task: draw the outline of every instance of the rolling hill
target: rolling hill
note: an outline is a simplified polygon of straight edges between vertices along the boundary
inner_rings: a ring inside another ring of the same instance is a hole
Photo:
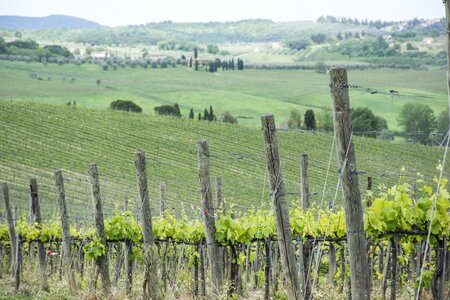
[[[102,199],[107,212],[122,208],[125,198],[135,210],[137,190],[133,162],[135,150],[140,149],[146,152],[147,160],[149,188],[153,213],[158,214],[159,184],[165,182],[167,206],[177,214],[184,214],[193,218],[200,217],[199,211],[191,209],[191,204],[199,204],[197,141],[203,139],[209,141],[212,183],[217,175],[223,177],[223,196],[227,205],[235,205],[239,210],[266,208],[270,207],[270,192],[266,183],[267,176],[262,134],[260,128],[230,125],[193,120],[162,117],[62,105],[52,105],[33,102],[21,102],[2,100],[0,104],[0,180],[9,183],[12,201],[18,205],[19,211],[27,211],[28,199],[28,181],[31,176],[37,176],[43,213],[47,215],[57,211],[53,172],[57,169],[63,170],[70,217],[76,217],[80,220],[92,218],[88,173],[88,163],[95,162],[99,166]],[[329,134],[278,130],[278,137],[280,148],[281,164],[289,205],[299,204],[300,156],[304,153],[309,154],[310,190],[313,194],[311,201],[317,205],[322,201],[326,204],[338,196],[338,204],[341,193],[335,194],[338,176],[335,150],[333,146],[333,135]],[[366,176],[372,176],[375,194],[384,185],[390,186],[403,179],[413,184],[417,178],[434,185],[433,178],[437,173],[435,167],[443,153],[443,148],[415,145],[395,144],[380,140],[354,137],[357,158],[361,189],[365,190]]]
[[[5,29],[29,29],[33,30],[52,29],[95,29],[106,28],[106,26],[101,25],[95,22],[80,18],[71,16],[61,15],[51,15],[44,17],[35,17],[13,16],[0,16],[0,28]]]

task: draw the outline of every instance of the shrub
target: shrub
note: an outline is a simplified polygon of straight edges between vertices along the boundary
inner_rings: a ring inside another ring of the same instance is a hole
[[[181,117],[180,109],[177,103],[176,102],[173,106],[169,105],[164,105],[156,107],[154,107],[155,113],[157,113],[159,115],[164,115],[177,117]]]
[[[141,113],[143,109],[133,102],[128,100],[117,100],[112,102],[111,101],[110,107],[111,109],[116,110],[120,110],[125,111]]]

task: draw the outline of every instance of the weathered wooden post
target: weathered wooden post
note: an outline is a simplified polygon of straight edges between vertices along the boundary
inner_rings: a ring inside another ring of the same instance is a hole
[[[337,67],[330,70],[330,74],[331,84],[330,84],[334,110],[333,118],[334,122],[334,130],[336,138],[336,148],[338,152],[338,162],[344,193],[344,204],[349,250],[351,282],[352,298],[356,300],[361,299],[370,299],[370,288],[368,272],[368,264],[366,252],[366,244],[367,244],[363,220],[363,211],[360,194],[354,146],[352,140],[352,130],[350,114],[350,109],[347,74],[346,69]]]
[[[58,201],[60,212],[60,216],[62,232],[62,253],[63,257],[66,267],[66,274],[68,282],[70,294],[75,295],[77,291],[76,283],[73,270],[72,256],[71,245],[71,238],[69,225],[66,204],[64,183],[61,169],[54,172],[55,182],[57,193]]]
[[[275,123],[273,115],[263,115],[261,118],[263,131],[265,142],[265,152],[269,177],[270,187],[272,202],[276,223],[278,239],[284,275],[285,275],[288,294],[288,299],[301,299],[300,288],[294,248],[292,241],[292,232],[290,227],[289,214],[285,196],[284,186],[282,177],[279,157]]]
[[[310,299],[311,295],[311,282],[310,275],[312,274],[311,269],[311,259],[312,242],[308,241],[304,243],[302,242],[298,242],[299,248],[300,253],[301,251],[299,262],[300,260],[300,272],[301,284],[303,299]],[[301,157],[301,199],[302,207],[305,212],[309,209],[310,205],[309,179],[308,174],[308,155],[304,153]]]
[[[14,265],[15,265],[14,269],[15,275],[14,273],[15,281],[15,290],[18,291],[20,284],[21,264],[22,260],[21,247],[21,240],[20,229],[18,229],[16,239],[16,249],[15,260]],[[17,206],[14,205],[15,215],[14,219],[17,220]]]
[[[102,244],[105,245],[105,249],[107,249],[106,244],[106,239],[105,234],[103,213],[102,206],[102,202],[100,192],[100,186],[98,170],[96,164],[89,164],[89,173],[91,188],[91,192],[94,214],[94,220],[96,229],[96,233]],[[105,253],[94,260],[98,268],[102,278],[103,286],[106,295],[111,295],[111,284],[109,270],[109,265],[107,257],[107,251]]]
[[[144,274],[145,274],[143,286],[144,292],[144,299],[156,299],[158,300],[163,298],[158,284],[157,273],[157,269],[154,250],[153,248],[154,244],[154,239],[152,231],[152,223],[149,200],[147,180],[146,161],[144,152],[137,152],[135,156],[135,160],[134,162],[136,170],[138,186],[139,202],[141,206],[141,211],[140,209],[142,232],[143,237],[142,254],[144,269]]]
[[[40,207],[38,195],[38,187],[36,178],[30,178],[30,190],[31,210],[30,212],[32,217],[31,221],[37,223],[40,228],[42,222],[41,217]],[[45,263],[46,255],[44,247],[44,243],[38,240],[37,245],[37,249],[39,262],[40,274],[40,289],[43,291],[48,291],[49,287],[47,281],[47,276],[45,272]]]
[[[3,195],[5,211],[8,228],[9,238],[11,250],[10,252],[11,258],[11,274],[13,277],[15,273],[16,249],[16,243],[17,245],[13,216],[11,210],[9,196],[9,191],[8,186],[6,182],[3,182],[1,185]]]
[[[211,268],[212,288],[213,293],[217,294],[221,291],[223,278],[223,273],[222,262],[219,251],[219,246],[215,238],[215,219],[213,204],[212,191],[210,181],[210,168],[209,159],[210,155],[207,141],[201,140],[198,143],[198,159],[199,177],[201,197],[201,205],[205,231],[209,259]]]

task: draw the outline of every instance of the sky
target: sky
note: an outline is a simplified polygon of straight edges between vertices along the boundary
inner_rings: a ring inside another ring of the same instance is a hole
[[[113,26],[133,25],[168,20],[175,22],[193,22],[226,21],[261,18],[279,22],[284,21],[316,20],[320,15],[329,15],[362,19],[396,21],[412,19],[416,17],[429,19],[444,17],[445,12],[442,0],[301,0],[252,0],[248,1],[244,0],[130,0],[123,1],[104,0],[0,0],[0,15],[14,15],[40,17],[55,14],[69,15],[84,18],[104,25]]]

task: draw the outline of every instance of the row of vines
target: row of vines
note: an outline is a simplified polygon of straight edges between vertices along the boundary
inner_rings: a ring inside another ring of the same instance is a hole
[[[448,249],[446,238],[450,233],[450,195],[446,188],[447,180],[442,180],[439,193],[420,181],[412,185],[402,182],[377,195],[366,194],[365,230],[369,242],[367,248],[373,289],[384,296],[389,285],[392,299],[407,292],[410,298],[415,295],[419,277],[423,278],[422,288],[435,294],[440,283],[449,295]],[[221,247],[224,271],[228,284],[224,289],[224,295],[235,296],[251,293],[259,288],[264,290],[266,299],[276,295],[282,297],[283,293],[278,286],[283,280],[277,244],[277,232],[272,211],[250,211],[242,212],[229,209],[216,211],[214,216],[216,229],[215,238]],[[221,297],[218,292],[206,289],[208,262],[204,226],[200,219],[190,220],[182,216],[176,217],[164,211],[161,216],[153,220],[152,229],[157,247],[157,267],[163,292],[196,296],[204,295]],[[94,288],[97,284],[98,272],[91,261],[103,256],[107,257],[109,264],[114,267],[113,285],[120,286],[121,277],[125,276],[126,293],[133,296],[133,277],[142,278],[142,230],[137,216],[128,211],[117,211],[105,221],[105,243],[98,237],[94,228],[72,224],[71,229],[73,261],[80,283]],[[304,272],[310,291],[314,297],[320,297],[320,285],[326,283],[339,286],[340,291],[348,291],[349,271],[346,248],[346,228],[343,210],[333,211],[316,207],[305,211],[296,207],[290,210],[291,229],[295,238],[297,259],[308,251]],[[52,276],[60,276],[64,270],[61,254],[62,229],[58,221],[43,223],[30,222],[23,214],[16,222],[15,229],[18,234],[21,263],[32,269],[38,243],[42,243],[46,251],[46,273]],[[0,224],[0,247],[2,272],[13,267],[7,224]],[[424,246],[431,219],[431,247]],[[199,216],[208,212],[193,206],[199,212]],[[436,210],[432,208],[436,200]],[[439,295],[442,300],[446,295]]]

